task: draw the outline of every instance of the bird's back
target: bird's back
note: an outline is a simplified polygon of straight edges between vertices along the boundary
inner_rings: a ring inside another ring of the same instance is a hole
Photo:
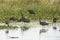
[[[40,24],[44,26],[44,25],[48,25],[49,24],[45,22],[41,22],[40,20]]]

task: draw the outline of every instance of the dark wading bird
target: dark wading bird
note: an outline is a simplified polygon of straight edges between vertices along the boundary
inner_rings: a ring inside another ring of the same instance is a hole
[[[5,23],[9,28],[9,22],[7,21],[5,21]],[[6,30],[5,33],[8,34],[9,32],[9,30]]]
[[[21,18],[20,21],[27,23],[31,22],[30,21],[30,20],[25,18]]]
[[[57,20],[58,19],[54,17],[53,20],[53,25],[54,23],[53,29],[57,29],[56,24]]]
[[[53,23],[56,23],[57,22],[57,18],[54,17],[53,19]]]
[[[12,17],[9,19],[15,21],[19,19]]]
[[[45,22],[40,21],[39,20],[40,24],[40,25],[44,26],[50,24]]]
[[[21,14],[21,18],[17,20],[19,21],[17,22],[22,22],[20,21],[27,23],[31,22],[30,21],[30,20],[24,17],[22,13]]]
[[[45,26],[45,25],[49,25],[50,24],[44,21],[41,21],[39,18],[39,21],[40,25]]]
[[[49,25],[50,24],[44,21],[41,21],[39,18],[39,21],[40,25],[45,26],[45,25]],[[44,33],[48,30],[45,29],[44,30],[42,26],[42,30],[41,28],[40,33]]]
[[[30,14],[34,14],[36,13],[32,10],[28,10],[28,11]]]

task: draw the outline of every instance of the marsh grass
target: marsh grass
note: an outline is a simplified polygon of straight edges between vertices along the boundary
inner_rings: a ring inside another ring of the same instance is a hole
[[[15,1],[17,0],[13,1],[15,0],[11,1],[9,1],[5,0],[7,1],[0,0],[0,21],[7,20],[11,17],[21,18],[19,17],[21,17],[21,13],[23,13],[24,17],[28,17],[26,18],[33,20],[37,20],[38,18],[45,19],[43,20],[48,19],[49,19],[49,20],[53,18],[54,17],[56,17],[60,19],[60,3],[56,3],[50,4],[49,3],[45,4],[46,3],[42,2],[39,0],[31,1],[33,0],[19,0]],[[33,15],[29,14],[28,10],[27,12],[28,9],[33,9],[34,10],[36,14]]]

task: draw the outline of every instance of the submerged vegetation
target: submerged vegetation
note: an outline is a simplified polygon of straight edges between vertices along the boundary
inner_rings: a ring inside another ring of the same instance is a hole
[[[23,16],[26,17],[31,20],[35,20],[39,18],[44,19],[52,19],[54,17],[60,18],[60,2],[52,2],[52,0],[50,1],[36,0],[0,0],[0,21],[7,20],[11,17],[12,17],[20,18],[21,17],[21,13],[23,13]],[[28,10],[30,9],[34,10],[35,14],[31,14],[33,15],[29,14]]]

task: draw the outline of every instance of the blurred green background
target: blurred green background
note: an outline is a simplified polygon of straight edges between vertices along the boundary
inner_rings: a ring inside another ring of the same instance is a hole
[[[55,0],[0,0],[0,21],[9,20],[10,17],[20,18],[21,17],[21,13],[23,13],[24,17],[26,17],[31,20],[38,20],[36,19],[41,18],[43,20],[47,20],[45,19],[49,20],[53,18],[54,17],[56,17],[60,19],[60,1],[58,0],[53,1]],[[33,11],[37,14],[32,15],[34,14],[30,15],[32,14],[28,14],[30,13],[26,10],[30,9],[35,10]]]

